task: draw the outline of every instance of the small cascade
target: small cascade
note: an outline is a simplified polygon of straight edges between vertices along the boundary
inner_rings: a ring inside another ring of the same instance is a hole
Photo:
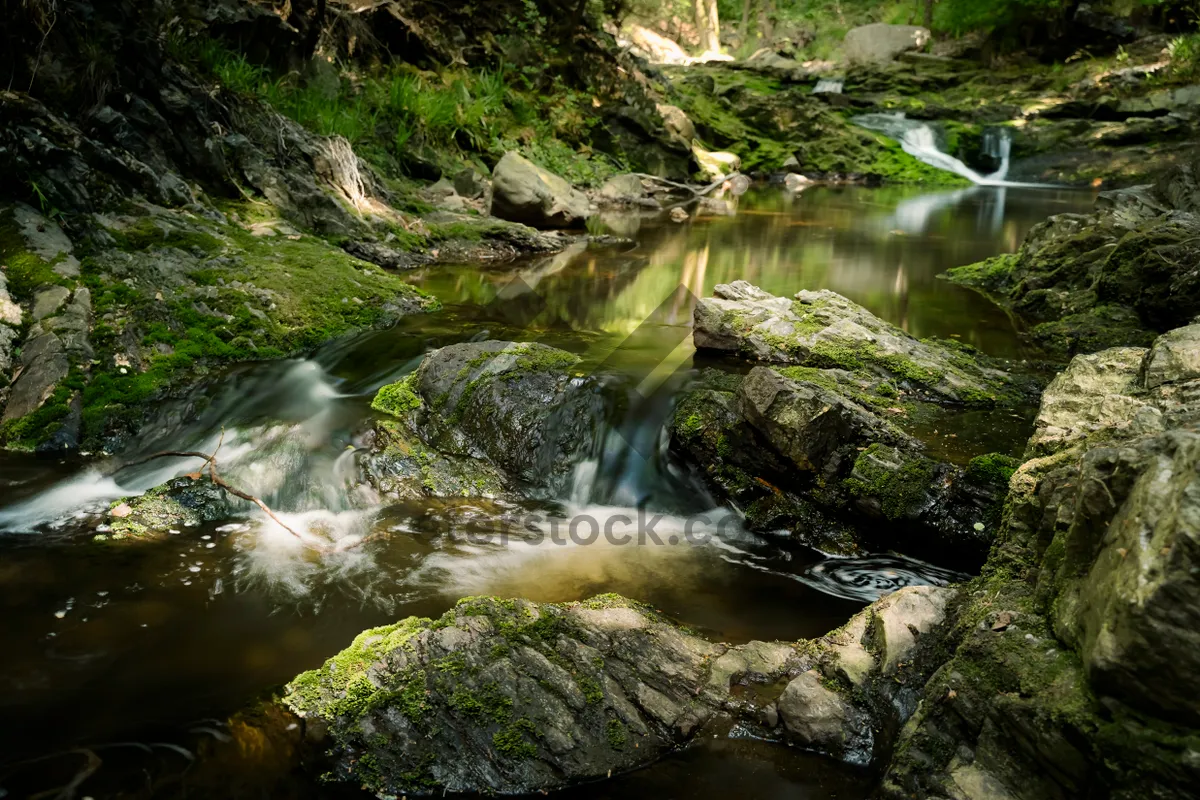
[[[989,177],[996,180],[1004,180],[1009,172],[1012,141],[1012,131],[1006,127],[992,127],[984,130],[982,140],[982,149],[984,154],[998,162],[998,167]]]
[[[844,78],[820,78],[817,82],[812,92],[814,94],[826,93],[839,94],[843,93],[844,82]]]
[[[372,498],[361,497],[349,475],[353,469],[353,450],[338,446],[336,433],[344,424],[338,414],[339,394],[327,373],[313,361],[291,361],[265,367],[251,375],[231,375],[209,399],[207,410],[194,422],[180,425],[176,409],[164,408],[160,419],[150,423],[138,449],[122,456],[121,460],[132,465],[121,470],[114,464],[74,476],[0,512],[0,531],[34,532],[46,526],[54,528],[79,518],[104,513],[112,500],[140,495],[172,478],[194,471],[201,463],[195,458],[157,458],[137,463],[149,454],[166,451],[217,452],[221,478],[265,501],[270,507],[281,512],[346,511],[364,508]]]
[[[987,186],[1038,186],[1034,184],[1013,183],[1006,180],[1011,149],[1011,132],[1002,128],[989,129],[991,133],[991,145],[985,133],[985,149],[991,147],[994,152],[987,153],[1000,161],[1000,168],[992,173],[984,175],[972,169],[960,160],[940,149],[934,128],[926,122],[908,119],[902,114],[868,114],[852,118],[852,122],[860,126],[883,134],[900,142],[903,150],[924,163],[959,175],[978,185]]]

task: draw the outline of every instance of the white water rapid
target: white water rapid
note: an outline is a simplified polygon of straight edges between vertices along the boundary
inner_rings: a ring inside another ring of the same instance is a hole
[[[1008,129],[1000,127],[986,129],[983,138],[983,149],[985,154],[997,160],[1000,164],[995,171],[985,175],[972,169],[956,157],[944,152],[938,147],[937,136],[932,126],[922,121],[908,119],[901,114],[868,114],[854,117],[851,121],[863,128],[881,133],[898,141],[904,151],[926,164],[951,172],[966,178],[976,185],[988,186],[1032,187],[1040,184],[1014,182],[1006,180],[1010,167],[1011,133]]]

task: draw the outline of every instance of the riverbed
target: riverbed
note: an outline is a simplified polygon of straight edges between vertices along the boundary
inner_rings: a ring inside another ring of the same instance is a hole
[[[689,334],[692,306],[716,285],[743,278],[779,296],[807,289],[831,288],[918,337],[952,338],[1014,363],[1035,359],[1010,317],[983,296],[937,278],[945,269],[1016,249],[1030,228],[1052,214],[1087,210],[1090,192],[976,187],[952,191],[815,186],[799,193],[763,186],[709,208],[684,225],[630,212],[604,214],[593,224],[603,243],[575,245],[559,255],[516,263],[433,268],[412,273],[412,281],[443,301],[444,310],[328,344],[306,359],[242,365],[178,401],[163,404],[123,462],[162,450],[221,450],[222,459],[289,524],[328,546],[320,556],[257,512],[160,533],[146,543],[92,542],[105,535],[110,503],[198,467],[196,460],[160,459],[114,472],[115,460],[54,461],[0,454],[0,687],[4,729],[0,736],[0,785],[14,797],[74,773],[77,755],[20,763],[88,745],[100,754],[133,742],[97,779],[136,793],[142,772],[182,771],[198,737],[224,735],[220,719],[339,651],[361,630],[411,615],[438,616],[463,596],[485,594],[563,602],[612,591],[644,601],[713,638],[733,642],[820,636],[887,591],[909,584],[944,584],[962,577],[955,564],[928,564],[892,553],[832,559],[784,536],[749,533],[667,449],[663,427],[675,395],[697,369],[738,367],[694,355]],[[387,504],[357,484],[356,457],[366,443],[374,391],[412,371],[428,349],[482,337],[543,342],[582,355],[581,370],[602,377],[616,395],[603,450],[578,467],[567,495],[524,504],[439,499]],[[869,777],[785,747],[721,739],[611,783],[566,793],[578,797],[649,796],[864,797]],[[661,516],[658,538],[624,545],[532,542],[509,521],[525,517],[605,519],[639,509]],[[931,450],[960,461],[991,450],[1019,452],[1030,427],[1030,415],[988,413],[926,430]],[[686,522],[702,517],[701,537],[681,536]]]

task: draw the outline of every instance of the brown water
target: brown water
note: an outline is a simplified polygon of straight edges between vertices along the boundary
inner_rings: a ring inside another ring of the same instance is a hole
[[[340,650],[362,629],[412,614],[436,617],[463,595],[490,593],[561,602],[612,590],[638,598],[722,640],[791,639],[825,634],[881,593],[905,584],[953,580],[947,570],[887,554],[861,559],[830,559],[779,536],[760,536],[729,526],[703,544],[530,546],[515,535],[506,541],[472,542],[464,534],[526,509],[488,503],[433,501],[381,507],[352,487],[353,445],[369,419],[369,398],[378,387],[408,372],[429,348],[477,336],[537,340],[574,350],[614,387],[613,425],[602,452],[580,467],[571,495],[535,507],[543,513],[604,515],[641,504],[667,515],[668,533],[688,514],[728,515],[662,446],[662,424],[673,397],[695,366],[687,334],[693,296],[705,296],[716,283],[745,278],[776,294],[830,287],[919,336],[957,337],[994,355],[1017,359],[1027,356],[1009,317],[978,295],[935,278],[946,268],[1014,249],[1030,226],[1053,213],[1083,210],[1092,198],[1078,193],[984,189],[935,194],[903,190],[816,187],[798,196],[771,189],[753,190],[727,215],[707,215],[681,226],[624,214],[602,219],[605,231],[636,240],[636,245],[574,248],[561,255],[522,264],[428,270],[413,279],[447,303],[444,312],[329,345],[310,360],[242,367],[205,389],[207,411],[184,426],[168,408],[139,444],[144,450],[211,447],[222,426],[228,430],[223,459],[292,524],[327,542],[349,544],[375,533],[372,542],[319,557],[255,514],[166,534],[159,542],[124,547],[90,544],[111,498],[150,486],[195,464],[158,464],[107,476],[75,464],[0,454],[0,589],[0,715],[0,785],[14,796],[64,783],[77,767],[62,759],[26,761],[75,747],[126,744],[79,792],[138,794],[142,772],[181,771],[187,762],[174,747],[192,748],[230,712]],[[616,781],[567,793],[579,797],[864,797],[864,777],[821,759],[765,743],[718,740]],[[935,447],[958,457],[1019,446],[1028,419],[991,414],[940,427]]]

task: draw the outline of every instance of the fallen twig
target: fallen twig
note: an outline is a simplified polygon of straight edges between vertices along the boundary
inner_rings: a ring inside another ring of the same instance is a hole
[[[239,498],[255,504],[272,520],[286,531],[309,546],[315,546],[284,522],[259,498],[234,487],[219,476],[216,469],[216,459],[224,440],[224,429],[212,454],[195,451],[162,451],[122,465],[121,469],[166,457],[197,458],[204,460],[205,464],[198,470],[185,476],[198,481],[206,465],[209,477],[212,483]]]
[[[681,183],[646,173],[632,173],[635,177],[660,183],[669,186],[690,192],[696,198],[705,196],[721,185],[730,180],[741,175],[741,172],[735,172],[716,181],[704,187],[698,188],[687,184]]]

